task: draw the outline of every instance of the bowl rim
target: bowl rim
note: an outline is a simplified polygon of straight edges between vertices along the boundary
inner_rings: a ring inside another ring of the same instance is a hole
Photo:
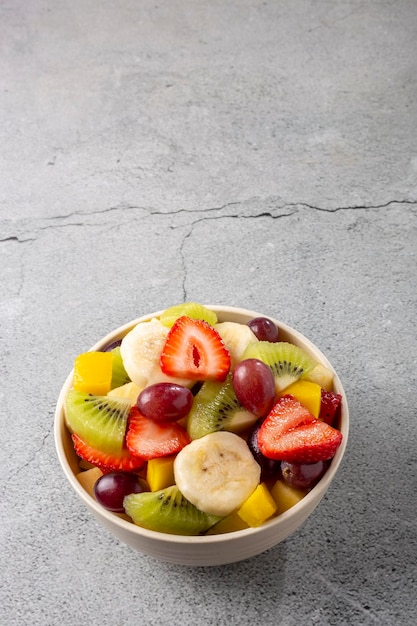
[[[204,306],[223,316],[236,315],[252,318],[262,316],[267,317],[277,324],[280,330],[290,335],[311,351],[321,363],[331,369],[334,375],[334,385],[342,397],[342,406],[343,422],[340,429],[343,436],[342,442],[323,477],[298,503],[278,516],[272,518],[259,526],[220,534],[191,536],[170,534],[143,528],[104,508],[82,487],[70,465],[64,445],[64,432],[68,432],[65,422],[64,411],[65,398],[73,382],[73,368],[68,375],[60,391],[56,404],[54,416],[54,436],[56,453],[62,469],[67,479],[78,496],[89,509],[112,525],[116,525],[122,530],[130,532],[141,537],[176,544],[216,544],[227,542],[236,537],[247,537],[261,533],[266,528],[283,524],[301,509],[308,508],[311,501],[318,498],[317,504],[326,493],[342,461],[346,449],[349,432],[349,412],[345,390],[336,371],[328,359],[315,344],[301,333],[284,322],[273,317],[250,309],[228,306],[204,304]],[[86,351],[100,350],[105,346],[121,338],[131,329],[138,324],[160,316],[166,308],[134,319],[109,332]]]

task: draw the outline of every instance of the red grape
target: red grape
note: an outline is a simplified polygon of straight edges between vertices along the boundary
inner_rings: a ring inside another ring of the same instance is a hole
[[[109,352],[118,347],[121,345],[121,340],[117,340],[113,342],[112,342],[103,348],[102,351],[107,352]]]
[[[281,470],[281,462],[279,461],[268,458],[261,453],[258,443],[258,433],[263,421],[264,420],[258,420],[253,427],[248,437],[247,442],[249,448],[253,456],[261,468],[261,481],[279,477]]]
[[[327,466],[325,462],[321,461],[313,463],[293,463],[282,460],[281,465],[282,477],[285,483],[292,487],[304,489],[313,487],[324,474]]]
[[[265,317],[258,317],[252,319],[248,324],[249,327],[255,335],[259,341],[278,342],[278,329],[273,321]]]
[[[247,409],[259,417],[265,416],[271,410],[275,396],[275,386],[274,377],[270,368],[264,363],[257,359],[245,359],[237,364],[232,375],[232,380],[235,393],[240,403]]]
[[[125,496],[134,493],[140,493],[146,490],[143,483],[136,474],[117,472],[109,472],[101,476],[94,485],[94,493],[97,500],[102,506],[111,511],[120,513],[124,513],[123,501]]]
[[[190,390],[182,385],[167,382],[165,383],[156,383],[145,388],[139,395],[137,401],[138,410],[145,416],[158,422],[167,421],[176,421],[186,416],[191,409],[193,401],[193,395]]]

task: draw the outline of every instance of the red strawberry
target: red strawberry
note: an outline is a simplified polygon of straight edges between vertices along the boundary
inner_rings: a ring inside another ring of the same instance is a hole
[[[72,433],[72,439],[75,451],[78,456],[88,462],[100,468],[105,473],[111,471],[124,471],[128,472],[135,471],[142,468],[145,462],[143,459],[132,456],[126,448],[122,449],[121,453],[116,455],[104,452],[89,445],[82,441],[78,435]]]
[[[342,399],[341,395],[331,391],[326,391],[322,388],[321,397],[321,404],[319,416],[319,419],[325,422],[330,425],[332,425],[340,410]]]
[[[230,369],[231,362],[230,355],[217,331],[209,324],[202,320],[189,318],[188,316],[182,316],[176,320],[169,332],[160,358],[160,365],[163,372],[168,375],[195,380],[211,380],[224,381]]]
[[[342,433],[325,423],[314,418],[293,396],[288,395],[279,399],[263,423],[258,434],[258,442],[260,450],[264,456],[276,460],[282,460],[300,463],[312,463],[331,459],[334,455],[342,440]]]
[[[129,418],[126,440],[126,444],[132,455],[140,458],[146,460],[178,453],[182,448],[190,442],[190,438],[187,432],[177,422],[157,422],[150,418],[143,416],[136,407],[132,407]]]

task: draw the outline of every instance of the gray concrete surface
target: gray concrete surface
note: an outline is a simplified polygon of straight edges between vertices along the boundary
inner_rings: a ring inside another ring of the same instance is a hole
[[[409,626],[415,623],[417,562],[416,366],[417,242],[417,7],[415,1],[211,0],[136,1],[3,0],[0,4],[0,123],[1,384],[0,626],[87,624],[91,626],[362,625]],[[186,299],[255,309],[283,320],[315,341],[337,368],[347,391],[351,414],[351,435],[342,468],[323,503],[294,537],[256,558],[227,567],[192,569],[164,564],[134,552],[101,529],[67,485],[54,451],[53,420],[55,401],[75,355],[124,322]]]

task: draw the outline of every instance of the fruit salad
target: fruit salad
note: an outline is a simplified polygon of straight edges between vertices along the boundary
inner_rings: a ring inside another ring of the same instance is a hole
[[[75,358],[73,384],[65,400],[65,419],[79,463],[78,480],[100,505],[131,522],[149,530],[180,535],[221,534],[260,526],[298,503],[321,479],[342,441],[338,425],[342,396],[333,390],[333,372],[296,345],[281,339],[280,330],[273,321],[265,317],[257,317],[244,324],[228,321],[219,321],[214,311],[199,303],[189,302],[169,307],[157,318],[138,323],[120,340],[100,351],[88,351]]]

